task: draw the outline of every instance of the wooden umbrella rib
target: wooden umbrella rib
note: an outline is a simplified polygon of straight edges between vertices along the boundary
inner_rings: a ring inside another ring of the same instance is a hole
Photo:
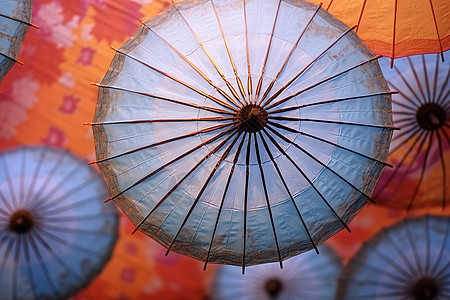
[[[46,264],[39,264],[42,266],[42,270],[46,279],[48,279],[46,281],[49,285],[56,298],[61,298],[60,294],[57,290],[51,278],[49,269],[48,268]],[[38,259],[40,262],[44,261],[34,238],[35,233],[29,235],[29,239],[31,246],[31,248]]]
[[[135,186],[143,182],[152,176],[173,163],[184,157],[185,157],[198,149],[218,139],[236,128],[237,125],[234,126],[226,130],[206,141],[198,145],[182,154],[168,162],[149,174],[145,176],[133,184],[111,197],[105,200],[105,203],[116,198],[117,197],[130,189]]]
[[[43,160],[49,148],[48,147],[44,147],[40,152],[40,154],[35,166],[32,177],[30,185],[28,189],[27,196],[26,194],[25,199],[30,199],[31,197],[31,193],[34,192],[34,189],[37,181],[41,166],[43,165]]]
[[[290,107],[288,107],[268,112],[269,115],[273,114],[286,112],[289,111],[296,110],[308,107],[333,103],[340,102],[357,99],[362,98],[369,98],[375,96],[390,95],[399,93],[396,91],[389,91],[387,92],[383,92],[370,94],[353,96],[349,97],[339,98],[321,101],[308,104],[298,105]]]
[[[287,63],[292,55],[292,54],[297,47],[300,41],[307,29],[308,29],[314,18],[317,14],[321,8],[321,6],[318,6],[318,7],[314,12],[312,16],[307,23],[304,29],[303,29],[295,43],[293,45],[290,51],[284,61],[279,70],[276,74],[263,94],[263,95],[260,100],[258,105],[261,105],[261,103],[267,96],[273,87],[273,86],[275,82],[286,67]]]
[[[223,125],[218,125],[197,131],[172,138],[168,139],[148,145],[137,148],[108,157],[98,160],[91,162],[88,163],[91,164],[97,164],[126,155],[130,154],[147,149],[153,148],[158,146],[176,141],[186,138],[194,136],[198,134],[205,133],[225,128],[225,127],[230,126],[234,124],[232,121],[231,123],[221,124]]]
[[[439,252],[432,268],[430,272],[431,276],[432,275],[435,279],[440,272],[440,270],[438,268],[441,262],[444,255],[444,253],[447,248],[446,246],[447,244],[448,239],[450,235],[450,220],[448,217],[447,220],[447,224],[444,236],[441,247],[439,248]]]
[[[438,88],[439,74],[439,58],[437,54],[436,57],[435,68],[433,86],[432,91],[433,95],[431,99],[431,103],[436,103],[436,96]],[[448,71],[447,73],[449,73]]]
[[[425,257],[425,264],[424,271],[426,275],[431,274],[429,273],[430,261],[430,246],[431,243],[430,238],[430,232],[429,230],[430,226],[429,222],[430,220],[429,216],[426,216],[425,219],[425,239],[426,243],[425,252],[426,250]]]
[[[414,259],[414,264],[417,269],[416,270],[417,274],[420,274],[423,269],[420,261],[419,254],[416,244],[414,241],[416,238],[415,234],[412,232],[410,227],[411,223],[407,222],[402,223],[406,233],[406,236],[411,246],[412,251],[413,255],[412,256]]]
[[[417,133],[422,134],[423,132],[424,131],[417,127],[413,127],[415,128],[411,131],[404,131],[398,134],[395,138],[395,140],[400,140],[403,136],[407,136],[407,138],[401,142],[394,148],[390,149],[389,154],[390,155],[391,155],[404,145],[416,135]]]
[[[222,196],[218,213],[215,223],[213,231],[209,245],[207,254],[204,266],[204,270],[206,270],[206,267],[209,260],[210,253],[211,251],[214,238],[217,228],[219,219],[223,208],[224,201],[228,191],[230,184],[232,176],[239,157],[239,155],[243,146],[247,132],[244,132],[244,135],[240,142],[237,150],[234,157],[232,166],[228,176],[224,191]]]
[[[391,61],[391,70],[393,67],[395,55],[395,49],[396,35],[397,17],[398,1],[396,0],[394,0],[394,11],[393,30],[392,44]]]
[[[23,62],[20,61],[5,54],[0,52],[0,55],[5,57],[11,60],[15,63],[17,63],[21,65],[23,65]]]
[[[3,14],[0,13],[0,17],[3,17],[11,20],[16,21],[23,24],[27,25],[31,27],[33,27],[37,29],[39,29],[39,26],[36,25],[26,21]]]
[[[443,63],[444,61],[444,53],[442,45],[442,42],[439,31],[436,17],[435,12],[433,5],[432,0],[429,0],[429,2],[431,10],[434,23],[434,28],[435,26],[436,33],[438,40],[440,49],[440,53],[442,61]]]
[[[365,280],[361,279],[361,280],[356,279],[352,279],[353,284],[354,283],[358,283],[365,284],[376,287],[378,286],[387,288],[388,289],[396,289],[403,288],[407,289],[408,287],[409,286],[405,283],[402,284],[402,283],[394,281],[391,283],[374,280]]]
[[[15,238],[11,237],[7,237],[7,239],[4,243],[3,241],[0,245],[2,245],[0,246],[6,245],[5,253],[1,259],[0,270],[0,282],[4,282],[3,276],[5,275],[5,270],[7,265],[9,265],[9,258],[12,251],[11,251],[14,247],[16,243],[17,242]],[[11,276],[10,274],[6,274],[7,276]]]
[[[3,163],[4,168],[3,169],[5,174],[6,180],[12,201],[12,203],[13,207],[17,208],[18,206],[18,196],[20,195],[17,195],[13,185],[13,182],[11,178],[8,165],[5,160],[4,155],[2,155],[0,156]]]
[[[448,99],[447,101],[449,94],[448,94],[450,91],[449,85],[450,75],[450,71],[446,73],[448,74],[447,75],[443,83],[442,85],[441,83],[441,88],[436,100],[434,103],[442,103],[442,101],[444,101],[448,102]],[[442,95],[446,87],[448,88],[447,97],[442,97]]]
[[[215,85],[211,79],[207,76],[193,63],[184,55],[177,49],[165,39],[156,32],[150,27],[145,24],[146,23],[141,21],[142,24],[151,31],[159,38],[168,46],[181,58],[194,70],[206,81],[213,87],[223,96],[230,102],[235,106],[238,108],[239,106],[228,94],[216,85]]]
[[[378,56],[362,62],[345,70],[338,73],[320,81],[293,94],[270,105],[271,106],[265,107],[265,106],[271,102],[273,97],[269,98],[263,106],[266,110],[270,110],[270,109],[279,105],[302,93],[320,85],[326,82],[346,73],[352,70],[378,59]],[[311,63],[304,69],[298,74],[300,75],[313,63]],[[292,81],[283,87],[283,89],[287,87],[287,86],[294,81]],[[313,62],[317,60],[322,54],[320,56],[316,58]],[[323,52],[324,54],[327,50]]]
[[[415,82],[419,92],[420,92],[421,97],[418,97],[416,93],[414,91],[410,86],[404,76],[396,68],[396,70],[398,74],[409,88],[411,89],[411,92],[413,92],[415,97],[416,97],[420,104],[422,105],[428,102],[426,96],[424,92],[424,88],[423,88],[417,73],[415,66],[412,61],[410,57],[406,57],[407,60],[410,66],[411,71],[412,71]]]
[[[439,155],[441,163],[441,167],[443,175],[442,177],[443,181],[442,188],[443,189],[442,192],[443,197],[442,198],[442,208],[445,209],[446,205],[446,192],[447,186],[446,188],[447,178],[447,173],[445,164],[443,147],[441,138],[439,129],[437,132],[437,136],[439,151]]]
[[[245,185],[244,202],[244,206],[243,210],[244,212],[243,225],[244,229],[243,232],[243,246],[242,267],[242,274],[246,273],[245,272],[245,266],[246,248],[247,226],[247,214],[248,198],[249,180],[249,176],[250,152],[251,140],[252,134],[249,134],[246,152],[246,160],[245,165],[246,163]]]
[[[254,97],[255,103],[257,102],[262,85],[263,77],[268,59],[269,54],[271,47],[277,21],[281,3],[281,0],[279,0],[273,24],[272,29],[269,40],[268,46],[263,64],[261,71],[261,74],[259,79],[258,82],[255,93],[255,99]]]
[[[234,88],[231,84],[226,78],[224,74],[220,69],[209,53],[200,39],[189,24],[181,12],[175,4],[174,6],[176,10],[177,8],[177,10],[185,23],[189,29],[208,58],[219,75],[225,83],[235,98],[239,101],[240,101],[238,93],[236,92]]]
[[[11,205],[6,197],[2,192],[0,189],[0,199],[4,206],[8,211],[3,210],[3,209],[1,206],[0,209],[5,215],[14,211],[14,209]]]
[[[237,131],[222,143],[217,149],[218,151],[236,132],[237,135],[221,156],[219,160],[215,165],[199,192],[196,198],[190,208],[181,225],[169,246],[167,249],[166,256],[169,253],[172,247],[175,242],[181,231],[184,227],[188,219],[192,213],[197,204],[204,192],[207,186],[210,182],[215,173],[218,169],[220,165],[227,156],[240,136],[242,132],[241,131]]]
[[[21,150],[21,164],[20,162],[21,168],[21,173],[19,183],[19,206],[22,207],[26,198],[23,196],[25,196],[24,189],[25,184],[24,183],[25,178],[26,162],[25,157],[26,153],[26,149],[25,148],[22,152]]]
[[[358,19],[357,28],[356,26],[355,32],[358,33],[358,29],[359,29],[362,18],[363,13],[366,5],[367,0],[364,0],[363,3],[360,14]],[[331,6],[331,3],[330,4]]]
[[[275,140],[274,138],[269,135],[265,129],[263,129],[271,141],[277,148],[292,164],[301,174],[307,181],[309,184],[315,191],[324,202],[331,211],[333,214],[339,221],[347,230],[349,232],[351,232],[350,228],[347,225],[337,213],[331,205],[325,198],[312,181],[305,173],[301,168],[281,147]],[[275,130],[269,126],[267,126],[267,128],[279,137],[289,143],[293,143],[290,141],[282,135],[280,134]]]
[[[322,138],[309,134],[305,132],[294,129],[284,125],[279,124],[269,121],[268,123],[283,129],[286,130],[306,136],[320,141],[334,146],[352,153],[356,154],[365,158],[376,162],[392,168],[393,166],[388,163],[366,155],[357,151],[351,149],[338,144]]]
[[[266,151],[274,166],[282,182],[284,187],[290,198],[293,204],[305,230],[307,234],[310,241],[314,248],[316,253],[319,254],[319,252],[316,244],[313,239],[309,230],[303,218],[291,192],[284,178],[280,169],[273,156],[267,143],[260,132],[259,133],[260,137],[262,141]],[[265,129],[263,129],[264,133],[271,139],[271,137],[270,137]],[[275,142],[271,140],[272,144],[273,143]]]
[[[201,159],[178,181],[176,183],[163,197],[155,206],[135,227],[135,228],[132,233],[134,234],[142,225],[153,213],[158,208],[163,204],[166,200],[184,181],[187,178],[202,164],[212,155],[217,152],[220,148],[222,148],[224,144],[230,140],[233,135],[237,132],[235,131],[231,134],[225,139],[217,146]],[[170,249],[170,246],[166,254],[167,255]],[[234,130],[235,128],[236,127],[231,128]]]
[[[227,40],[226,40],[222,25],[219,17],[213,0],[211,0],[211,3],[221,34],[231,65],[235,76],[236,82],[239,88],[241,95],[245,100],[245,102],[242,101],[240,97],[237,98],[244,107],[248,102],[246,94],[244,90],[243,85],[239,77],[234,60],[231,53]]]
[[[147,93],[132,90],[120,87],[112,86],[105,85],[97,83],[90,83],[98,87],[103,88],[113,89],[121,91],[133,93],[135,94],[144,96],[174,103],[182,105],[196,108],[208,111],[224,114],[231,115],[235,115],[236,113],[231,111],[227,111],[211,107],[199,105],[197,104],[185,102],[165,97],[158,96]]]
[[[263,187],[264,194],[268,210],[275,241],[279,263],[282,270],[283,266],[280,250],[279,247],[278,239],[274,222],[272,211],[270,204],[267,188],[266,181],[262,165],[260,155],[258,143],[256,133],[255,135],[254,142],[256,155],[262,183]]]
[[[428,73],[427,71],[425,59],[424,55],[422,55],[422,62],[423,72],[425,80],[425,87],[427,92],[427,96],[426,101],[427,103],[431,103],[432,101],[431,91],[428,77]]]
[[[34,280],[33,272],[33,268],[31,266],[30,247],[28,243],[29,243],[29,239],[28,238],[24,238],[24,253],[27,273],[28,281],[31,287],[32,294],[35,295],[36,295],[36,284]]]
[[[251,104],[252,102],[252,88],[253,90],[252,83],[251,71],[250,60],[249,48],[248,33],[248,27],[246,9],[246,0],[242,0],[244,1],[243,11],[244,15],[245,33],[246,53],[247,68],[248,78],[247,84],[248,98],[247,104]]]
[[[414,190],[413,195],[410,201],[407,209],[408,211],[412,208],[413,202],[414,201],[416,197],[423,180],[425,171],[426,169],[428,157],[430,152],[433,140],[433,137],[434,131],[431,131],[429,135],[429,141],[427,149],[426,147],[425,157],[422,166],[418,182],[417,183]]]
[[[410,102],[410,104],[415,105],[413,106],[409,106],[409,105],[404,103],[400,101],[398,101],[394,99],[392,99],[392,103],[404,108],[405,108],[411,111],[415,114],[419,107],[420,106],[410,100],[412,99],[408,97],[408,96],[401,92],[399,92],[399,95],[406,99],[406,100]]]
[[[214,121],[227,121],[235,119],[232,117],[205,117],[203,118],[189,118],[167,119],[160,119],[148,120],[150,119],[142,120],[127,120],[113,121],[99,122],[85,123],[85,125],[97,126],[100,125],[108,125],[131,124],[154,123],[182,122],[191,122]]]
[[[208,94],[201,90],[194,87],[193,86],[174,77],[165,72],[158,69],[135,57],[116,48],[112,47],[112,49],[116,51],[118,53],[136,61],[141,64],[158,73],[182,85],[198,94],[207,98],[211,100],[217,104],[229,109],[236,112],[236,108],[220,100],[213,96]]]
[[[352,30],[353,30],[354,27],[353,27],[346,30],[338,37],[324,50],[317,56],[311,61],[298,73],[290,80],[263,103],[262,102],[262,107],[266,107],[268,105],[275,99],[287,88],[296,80],[303,74],[316,62],[327,52],[339,41]],[[273,107],[279,104],[274,104],[270,106],[265,109],[268,110],[272,107]],[[285,99],[289,99],[293,97],[290,96]],[[356,67],[346,70],[349,71]],[[339,74],[334,77],[341,75],[341,74]],[[365,62],[367,62],[373,60],[372,58],[371,60]],[[333,76],[329,79],[334,78]],[[358,67],[359,65],[355,66]],[[311,86],[314,87],[315,85]]]
[[[335,124],[358,126],[377,128],[396,130],[398,130],[401,128],[390,126],[381,125],[373,124],[367,124],[361,123],[349,122],[330,120],[313,119],[309,118],[284,117],[276,117],[272,116],[271,119],[275,120],[286,121],[310,122],[326,123]]]
[[[61,213],[61,212],[68,211],[72,210],[73,208],[72,204],[70,202],[58,207],[52,207],[44,212],[42,213],[47,217],[48,217],[56,214],[57,215]],[[90,195],[89,197],[82,199],[77,199],[77,208],[80,208],[81,206],[91,204],[91,202],[95,202],[98,198],[100,196],[96,195]]]
[[[22,246],[22,242],[23,236],[19,236],[15,239],[17,239],[14,256],[14,264],[12,278],[12,291],[13,299],[16,299],[17,295],[17,286],[18,272],[20,260],[20,253]]]
[[[346,183],[356,191],[366,198],[368,200],[373,203],[375,203],[375,201],[368,195],[362,191],[339,174],[328,166],[315,157],[309,152],[299,145],[295,143],[291,140],[277,132],[277,131],[270,127],[269,128],[269,129],[282,139],[301,151],[311,158],[323,167],[330,171],[340,179]],[[276,124],[279,125],[281,124]]]

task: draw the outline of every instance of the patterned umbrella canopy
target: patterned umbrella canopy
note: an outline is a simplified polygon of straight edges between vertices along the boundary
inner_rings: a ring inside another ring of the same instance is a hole
[[[0,11],[0,82],[16,61],[23,40],[30,26],[35,26],[30,23],[31,19],[32,0],[7,0],[1,2]]]
[[[356,31],[366,45],[376,54],[392,58],[429,53],[442,53],[450,48],[450,2],[446,0],[330,0],[321,1],[311,0],[315,3],[323,3],[323,7],[332,14],[350,26],[357,26]]]
[[[302,1],[250,0],[204,1],[177,2],[162,14],[143,24],[134,36],[117,52],[108,72],[99,86],[98,103],[93,125],[98,165],[106,181],[111,197],[139,229],[171,250],[208,262],[232,264],[244,266],[285,259],[315,247],[346,226],[368,201],[385,163],[392,131],[390,93],[374,55],[364,46],[353,31],[318,6]]]
[[[116,209],[108,205],[104,205],[101,200],[107,193],[100,175],[83,160],[79,159],[67,152],[43,147],[21,148],[0,154],[0,199],[1,203],[0,214],[0,294],[2,299],[63,299],[73,295],[90,282],[100,271],[109,258],[117,237],[118,222]]]
[[[394,133],[389,158],[389,162],[396,167],[385,170],[375,191],[374,196],[377,203],[398,208],[422,208],[428,206],[440,206],[445,207],[450,201],[450,194],[447,190],[450,186],[450,177],[448,173],[450,166],[450,53],[445,52],[446,62],[441,62],[438,54],[406,57],[397,60],[393,69],[389,68],[389,63],[387,59],[380,60],[382,69],[391,88],[400,92],[393,96],[393,112],[394,124],[402,129]]]
[[[339,286],[337,299],[387,299],[442,300],[450,298],[450,241],[449,237],[450,231],[450,217],[425,216],[412,219],[408,219],[381,231],[363,246],[345,268]]]
[[[338,277],[341,273],[342,267],[339,257],[329,248],[325,246],[321,246],[319,255],[311,251],[290,259],[285,262],[285,267],[281,270],[276,263],[271,263],[249,267],[245,275],[241,275],[239,269],[234,266],[221,266],[217,269],[212,291],[212,299],[223,300],[230,299],[265,300],[276,299],[281,300],[300,299],[316,300],[320,299],[327,300],[334,298],[338,283]]]

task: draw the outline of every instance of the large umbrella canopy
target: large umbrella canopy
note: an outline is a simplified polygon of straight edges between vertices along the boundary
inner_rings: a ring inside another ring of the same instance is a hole
[[[32,0],[4,0],[0,2],[0,82],[6,74],[17,60],[18,53],[24,38],[30,26],[32,26],[31,21]]]
[[[395,168],[385,170],[376,189],[374,196],[377,203],[398,208],[422,208],[428,206],[445,206],[450,201],[448,189],[450,185],[450,175],[448,171],[450,167],[450,87],[449,83],[450,75],[450,54],[446,52],[446,62],[441,62],[438,54],[432,54],[402,58],[397,60],[392,70],[387,59],[380,60],[380,64],[390,87],[400,92],[393,96],[393,114],[394,124],[402,129],[394,133],[390,150],[389,161]]]
[[[450,2],[446,0],[330,0],[323,1],[311,0],[315,3],[323,3],[323,7],[336,17],[350,26],[358,26],[355,30],[366,45],[376,54],[392,58],[428,53],[442,53],[450,48]]]
[[[83,160],[76,157],[67,152],[43,147],[21,148],[1,153],[0,158],[0,200],[2,205],[0,209],[0,294],[2,299],[63,299],[73,295],[87,284],[97,275],[108,260],[117,237],[118,222],[116,209],[109,205],[104,205],[101,200],[107,193],[100,175]]]
[[[139,229],[169,249],[208,262],[232,264],[244,266],[285,259],[315,247],[346,226],[369,200],[374,187],[384,166],[392,131],[390,93],[374,55],[364,46],[353,31],[318,6],[305,2],[254,0],[205,1],[178,2],[159,16],[143,24],[134,36],[117,52],[108,72],[100,84],[98,103],[93,125],[98,165],[106,181],[111,197]]]
[[[450,298],[449,266],[450,262],[450,217],[424,216],[405,220],[380,232],[364,244],[345,268],[341,278],[337,299],[387,299],[442,300]]]
[[[341,262],[338,256],[329,248],[325,246],[321,246],[319,255],[311,251],[287,260],[284,269],[280,269],[276,263],[271,263],[248,267],[246,275],[241,275],[239,269],[234,266],[222,266],[218,267],[213,284],[212,295],[212,299],[222,300],[233,299],[252,300],[289,299],[327,300],[334,299],[338,283],[338,278],[342,270]]]

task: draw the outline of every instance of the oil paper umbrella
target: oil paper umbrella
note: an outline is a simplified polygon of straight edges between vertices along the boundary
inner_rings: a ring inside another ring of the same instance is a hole
[[[325,246],[320,246],[320,256],[313,252],[309,252],[290,259],[285,262],[285,266],[282,271],[276,263],[271,263],[249,267],[245,275],[240,275],[240,270],[233,266],[221,266],[217,269],[212,290],[212,299],[220,300],[223,299],[258,299],[256,300],[283,299],[300,299],[316,300],[321,299],[325,300],[334,299],[338,283],[338,278],[342,270],[341,262],[338,256],[329,248]]]
[[[0,214],[0,293],[2,299],[64,299],[73,295],[91,281],[101,270],[110,257],[117,235],[117,211],[109,205],[104,205],[101,200],[107,193],[100,175],[83,161],[64,151],[48,149],[44,147],[20,148],[2,153],[0,157],[0,199],[1,203]]]
[[[360,41],[352,30],[317,6],[303,1],[249,0],[205,1],[176,2],[160,15],[142,25],[135,35],[119,49],[100,87],[93,127],[98,165],[106,181],[111,197],[138,228],[167,248],[203,261],[244,266],[283,260],[316,247],[348,224],[368,201],[385,163],[392,131],[390,93],[375,57]]]
[[[391,88],[399,91],[399,94],[393,96],[393,112],[394,124],[403,130],[394,133],[388,161],[396,167],[384,172],[374,194],[377,203],[400,208],[421,208],[429,206],[440,206],[445,207],[450,200],[450,195],[447,190],[450,185],[450,178],[447,174],[450,167],[450,89],[449,81],[450,74],[449,52],[445,52],[447,60],[444,64],[436,53],[420,56],[414,56],[398,59],[393,69],[389,68],[388,60],[381,60],[382,69]]]
[[[32,0],[10,0],[6,1],[2,1],[0,9],[0,82],[6,74],[17,60],[17,56],[24,38],[30,26],[35,26],[30,23],[31,19]]]
[[[350,26],[357,25],[356,32],[367,46],[376,54],[392,58],[429,53],[442,53],[450,48],[450,6],[448,0],[418,0],[414,1],[396,0],[330,0],[324,1],[312,0],[316,3],[323,2],[323,7],[336,17]]]
[[[392,299],[437,300],[450,299],[450,241],[449,237],[450,229],[450,217],[424,216],[417,218],[405,220],[380,232],[366,243],[344,269],[339,286],[337,299]]]

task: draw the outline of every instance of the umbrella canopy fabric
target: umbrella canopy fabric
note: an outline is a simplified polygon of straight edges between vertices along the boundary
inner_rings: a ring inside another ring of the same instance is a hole
[[[450,217],[424,216],[412,219],[407,219],[378,233],[365,244],[361,248],[345,268],[341,277],[337,299],[387,299],[442,300],[450,298],[449,266],[450,262]]]
[[[249,267],[245,275],[241,275],[239,269],[234,266],[222,266],[218,267],[213,284],[211,298],[218,300],[234,299],[249,300],[268,300],[272,299],[283,300],[297,299],[298,300],[317,300],[321,299],[325,300],[334,299],[338,283],[338,278],[342,270],[342,265],[338,256],[329,248],[324,245],[318,248],[321,250],[319,255],[311,251],[285,261],[285,265],[284,269],[280,269],[276,263],[271,263]]]
[[[32,0],[4,0],[0,2],[0,83],[6,74],[17,60],[16,59],[24,38],[30,26],[32,26],[31,21]]]
[[[402,128],[394,133],[390,150],[389,161],[395,168],[385,170],[375,191],[374,197],[378,204],[399,208],[421,208],[429,206],[440,206],[445,207],[450,201],[450,194],[447,190],[450,186],[450,177],[448,173],[450,166],[450,87],[449,83],[450,75],[450,52],[445,52],[446,62],[441,62],[437,54],[406,57],[397,60],[393,70],[389,66],[388,59],[380,59],[380,64],[391,89],[399,91],[399,93],[393,96],[393,117],[395,126]]]
[[[375,57],[362,43],[353,31],[318,6],[302,1],[250,0],[204,1],[178,2],[155,18],[143,24],[133,37],[117,51],[109,70],[101,83],[93,127],[98,165],[107,184],[111,197],[138,228],[167,248],[206,262],[222,263],[245,266],[286,259],[317,246],[346,226],[368,201],[385,163],[392,132],[391,95]]]
[[[107,193],[100,175],[84,161],[64,151],[42,147],[29,148],[25,147],[1,153],[0,159],[0,200],[2,205],[0,209],[0,255],[1,259],[0,278],[0,294],[2,299],[64,299],[73,295],[91,281],[100,271],[109,258],[117,237],[118,224],[117,211],[113,206],[103,204],[101,200]]]
[[[324,1],[312,0],[311,2],[318,3],[323,2],[323,7],[336,17],[350,26],[358,26],[355,30],[366,45],[376,54],[392,58],[429,53],[442,53],[450,48],[450,2],[446,0],[417,0],[413,1],[405,0],[328,0]]]

